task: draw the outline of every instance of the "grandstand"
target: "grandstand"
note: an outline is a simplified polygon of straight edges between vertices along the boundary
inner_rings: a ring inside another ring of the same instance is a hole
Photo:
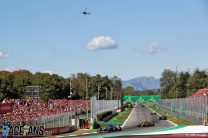
[[[13,105],[13,111],[12,113],[0,114],[0,119],[2,124],[20,125],[24,125],[25,124],[30,125],[35,121],[42,117],[47,116],[56,115],[64,113],[73,111],[77,113],[75,114],[80,114],[87,111],[87,107],[88,109],[90,105],[90,102],[86,100],[62,100],[58,99],[54,100],[50,99],[48,102],[44,102],[43,100],[32,98],[34,99],[6,99],[5,98],[4,103],[12,103]]]
[[[204,96],[208,95],[208,89],[206,88],[202,88],[204,89],[201,89],[197,91],[190,96],[192,98],[197,97]]]

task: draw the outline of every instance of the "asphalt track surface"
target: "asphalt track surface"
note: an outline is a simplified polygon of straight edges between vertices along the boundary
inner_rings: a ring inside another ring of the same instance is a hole
[[[129,118],[125,124],[124,125],[122,129],[122,131],[113,132],[107,133],[101,133],[91,134],[84,136],[72,136],[75,137],[89,137],[87,138],[94,137],[111,136],[119,134],[119,135],[126,134],[130,134],[142,132],[146,132],[150,131],[163,129],[175,126],[173,124],[165,120],[159,120],[159,116],[157,115],[151,115],[151,111],[152,112],[148,107],[142,107],[141,104],[137,104],[132,111]],[[153,121],[155,124],[155,126],[149,127],[142,127],[138,128],[137,125],[139,123],[140,123],[145,121]]]

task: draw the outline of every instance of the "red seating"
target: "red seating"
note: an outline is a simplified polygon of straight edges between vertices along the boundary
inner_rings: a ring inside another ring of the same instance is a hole
[[[191,98],[204,96],[205,93],[208,97],[208,89],[206,88],[202,88],[204,89],[201,89],[196,92],[192,94]]]
[[[20,99],[8,99],[3,102],[9,103],[13,103],[13,112],[11,113],[4,114],[0,114],[0,120],[3,120],[4,123],[8,123],[9,122],[13,124],[19,125],[23,122],[27,123],[28,124],[32,121],[39,119],[42,116],[48,115],[47,116],[63,113],[72,111],[76,111],[76,113],[80,113],[86,111],[87,108],[89,108],[90,102],[87,100],[64,100],[60,99],[52,100],[52,99],[47,102],[49,103],[45,103],[43,100],[37,99],[26,99],[28,100]]]

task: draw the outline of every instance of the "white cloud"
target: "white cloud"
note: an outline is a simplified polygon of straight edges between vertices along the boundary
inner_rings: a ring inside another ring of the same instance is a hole
[[[148,50],[149,54],[154,54],[158,52],[159,47],[160,47],[158,43],[157,43],[154,42],[150,44],[148,48],[150,48]]]
[[[149,44],[146,48],[142,50],[142,49],[133,48],[132,51],[133,52],[137,54],[146,54],[151,55],[155,54],[159,52],[168,52],[168,49],[162,47],[158,44],[159,43],[153,42]]]
[[[114,39],[113,39],[109,36],[97,36],[99,37],[94,37],[86,46],[87,49],[90,50],[95,51],[107,49],[113,49],[117,48],[117,44]]]
[[[9,55],[10,54],[6,53],[0,51],[0,59],[8,57]]]
[[[47,73],[51,75],[56,74],[52,71],[44,71],[41,73]]]

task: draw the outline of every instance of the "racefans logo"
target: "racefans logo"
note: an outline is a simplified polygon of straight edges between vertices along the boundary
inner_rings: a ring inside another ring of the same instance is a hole
[[[47,132],[45,132],[45,130],[44,126],[5,126],[4,124],[2,132],[2,136],[7,136],[5,137],[10,136],[48,136]]]

